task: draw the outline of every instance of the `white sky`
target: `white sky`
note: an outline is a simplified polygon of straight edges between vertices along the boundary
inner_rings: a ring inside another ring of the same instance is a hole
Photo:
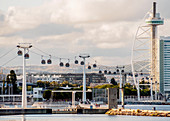
[[[29,64],[40,64],[41,57],[40,55],[46,55],[34,48],[35,47],[48,53],[51,54],[53,59],[56,57],[69,58],[74,59],[74,56],[77,56],[81,53],[87,53],[91,55],[91,59],[88,60],[92,63],[96,60],[99,64],[112,66],[115,65],[119,65],[130,64],[130,61],[132,45],[137,28],[142,21],[145,14],[151,9],[153,1],[157,1],[157,10],[161,13],[161,17],[165,18],[165,25],[159,27],[159,32],[161,36],[169,35],[170,27],[170,13],[169,15],[170,7],[170,0],[4,0],[0,0],[0,57],[11,49],[16,47],[19,42],[28,42],[32,43],[33,47],[31,51],[38,53],[40,56],[30,52],[30,57]],[[16,56],[17,48],[10,53],[6,56],[0,59],[1,66],[6,62],[12,58]],[[17,58],[5,66],[12,65],[19,65],[22,60],[21,58]],[[59,60],[55,60],[54,64],[58,64]]]

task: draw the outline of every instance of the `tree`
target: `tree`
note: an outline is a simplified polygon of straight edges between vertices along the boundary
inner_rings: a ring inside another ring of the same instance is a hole
[[[37,81],[37,86],[39,87],[43,87],[44,89],[45,86],[44,82],[40,81]]]
[[[140,82],[139,84],[149,84],[149,82],[146,82],[144,79],[144,77]],[[149,85],[142,85],[141,88],[144,89],[149,89]]]
[[[8,91],[9,87],[10,84],[12,87],[12,89],[10,93],[10,95],[12,91],[14,95],[15,94],[17,93],[17,86],[16,81],[17,83],[17,78],[14,70],[12,70],[11,69],[10,74],[7,75],[7,81],[6,79],[7,84],[7,88],[5,89],[7,89],[7,93],[9,93],[9,89]]]
[[[11,70],[10,73],[10,78],[13,88],[12,87],[13,91],[13,94],[16,94],[17,90],[17,86],[16,81],[17,83],[17,77],[14,70]]]
[[[51,97],[51,90],[45,90],[43,94],[43,98],[47,100],[49,100]]]
[[[52,81],[51,83],[50,81],[50,86],[54,88],[59,88],[59,86],[58,82]]]
[[[124,95],[137,95],[137,92],[136,87],[134,90],[133,85],[129,84],[131,83],[126,83],[124,86]]]
[[[112,84],[114,85],[118,85],[114,78],[112,78],[111,81]]]
[[[5,79],[3,79],[3,94],[5,94]]]
[[[49,81],[45,81],[45,87],[50,87],[50,82]]]
[[[118,86],[117,85],[105,84],[104,85],[100,85],[93,87],[99,89],[112,88],[118,88]]]
[[[67,81],[63,81],[61,85],[61,86],[66,87],[67,85],[70,86],[69,82]]]

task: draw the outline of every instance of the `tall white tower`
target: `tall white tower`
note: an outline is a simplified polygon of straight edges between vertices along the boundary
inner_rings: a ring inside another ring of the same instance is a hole
[[[147,16],[149,12],[149,16],[147,19],[145,15],[145,23],[139,26],[137,31],[135,37],[134,43],[132,49],[132,55],[131,60],[134,83],[136,85],[138,96],[138,100],[140,100],[140,85],[142,85],[138,82],[144,77],[143,75],[144,73],[147,77],[149,74],[151,94],[151,99],[153,99],[152,88],[152,82],[159,82],[159,65],[158,61],[159,61],[158,47],[159,41],[157,35],[157,26],[159,25],[163,25],[164,21],[160,16],[160,14],[158,13],[156,13],[156,2],[153,2],[153,4],[152,11],[147,12]],[[154,86],[154,88],[156,84],[157,85],[156,83]]]
[[[159,81],[159,61],[158,48],[159,40],[157,36],[157,26],[159,25],[163,25],[164,21],[160,16],[160,13],[156,13],[156,2],[153,2],[153,12],[151,13],[149,18],[145,20],[147,21],[146,22],[151,28],[151,66],[150,64],[151,68],[150,75],[152,79],[152,80],[154,83],[158,81]]]

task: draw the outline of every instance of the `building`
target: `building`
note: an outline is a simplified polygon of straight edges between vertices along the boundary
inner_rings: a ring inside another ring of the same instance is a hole
[[[64,82],[62,81],[67,81],[71,84],[76,84],[80,86],[81,84],[82,86],[83,80],[82,82],[83,78],[83,74],[81,73],[45,73],[41,74],[37,73],[38,74],[28,74],[27,77],[27,84],[28,82],[31,83],[36,83],[38,81],[42,81],[55,82],[53,81],[60,83]],[[105,78],[104,74],[94,73],[86,73],[86,82],[87,86],[90,86],[90,83],[105,83],[106,81],[106,76]],[[22,82],[22,75],[19,75],[17,76],[18,82]]]
[[[160,68],[159,66],[160,72],[160,91],[164,96],[165,94],[167,98],[169,94],[170,96],[170,35],[169,37],[165,37],[161,36],[160,39]]]
[[[43,91],[44,93],[43,88],[33,88],[33,99],[36,100],[43,100]]]
[[[82,82],[83,78],[83,74],[81,73],[69,73],[67,74],[61,74],[61,75],[60,79],[63,80],[67,81],[72,84],[82,85],[83,81]],[[106,77],[104,77],[104,74],[92,73],[86,73],[86,85],[89,86],[90,86],[90,83],[105,83],[106,81]]]

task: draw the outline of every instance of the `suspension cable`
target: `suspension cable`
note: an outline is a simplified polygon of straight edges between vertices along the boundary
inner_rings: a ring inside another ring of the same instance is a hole
[[[0,66],[3,67],[4,66],[13,60],[18,57],[18,55],[8,61],[2,65]]]
[[[13,48],[9,51],[1,56],[0,57],[1,58],[5,56],[15,49],[17,47]]]
[[[69,60],[67,59],[72,60],[74,59],[66,58],[58,57],[45,52],[34,46],[33,45],[34,48],[43,53],[49,56],[50,54],[53,58],[54,57],[58,59],[62,59]],[[35,52],[31,51],[32,52],[35,54],[39,55],[43,55],[41,54],[39,54]]]

